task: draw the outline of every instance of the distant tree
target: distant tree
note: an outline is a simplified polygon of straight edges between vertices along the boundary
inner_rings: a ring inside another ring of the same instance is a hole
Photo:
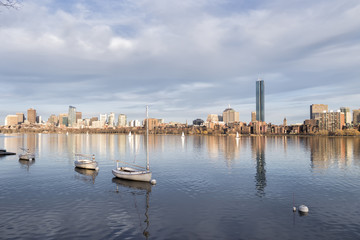
[[[0,6],[2,7],[13,8],[17,8],[18,6],[18,2],[15,0],[0,0]]]

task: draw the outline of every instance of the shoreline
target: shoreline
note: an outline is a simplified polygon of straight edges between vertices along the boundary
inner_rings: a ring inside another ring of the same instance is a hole
[[[53,129],[39,128],[32,128],[8,129],[0,128],[0,134],[60,134],[120,134],[129,134],[129,132],[135,135],[144,135],[146,131],[142,128],[129,128],[107,129],[63,129],[57,128]],[[235,133],[231,132],[223,133],[217,131],[209,132],[206,131],[202,132],[193,131],[193,129],[185,128],[187,129],[175,129],[159,131],[158,129],[150,130],[149,129],[149,133],[153,135],[176,135],[181,136],[182,132],[184,132],[186,136],[221,136],[225,137],[230,136],[236,136],[236,131]],[[330,134],[307,134],[301,133],[279,134],[271,133],[259,134],[239,133],[239,138],[244,137],[256,137],[260,136],[269,137],[290,137],[294,136],[309,137],[360,137],[360,135],[336,135],[332,133]]]

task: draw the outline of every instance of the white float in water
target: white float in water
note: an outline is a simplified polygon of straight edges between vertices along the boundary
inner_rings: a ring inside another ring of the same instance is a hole
[[[309,211],[308,207],[304,205],[300,205],[299,208],[298,206],[299,212],[306,213],[310,212]]]
[[[156,180],[154,179],[153,179],[149,182],[153,185],[157,184],[156,183]]]
[[[294,205],[293,209],[293,212],[296,212],[296,207]]]

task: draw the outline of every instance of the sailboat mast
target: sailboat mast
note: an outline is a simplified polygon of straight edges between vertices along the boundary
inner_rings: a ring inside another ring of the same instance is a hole
[[[149,132],[148,129],[149,131],[148,123],[149,125],[148,118],[148,106],[146,106],[146,146],[147,162],[147,168],[146,168],[149,172],[150,167],[149,166],[149,156],[148,141],[148,136]]]

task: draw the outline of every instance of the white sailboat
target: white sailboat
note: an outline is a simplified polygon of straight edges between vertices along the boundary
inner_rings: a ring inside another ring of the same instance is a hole
[[[112,172],[115,177],[128,180],[138,181],[149,182],[151,181],[152,173],[150,170],[149,158],[148,143],[148,107],[146,107],[146,146],[147,164],[146,168],[132,164],[127,163],[125,162],[117,161],[117,165],[116,169],[113,169]],[[123,163],[127,165],[130,165],[132,167],[125,167],[127,166],[119,167],[119,162]]]
[[[236,138],[239,139],[239,134],[240,133],[236,132]]]
[[[182,136],[180,137],[185,138],[184,132],[182,132]]]
[[[95,156],[94,154],[90,155],[84,154],[75,154],[76,157],[78,157],[78,159],[74,161],[75,167],[79,168],[95,170],[98,171],[99,169],[98,164],[95,160]]]
[[[128,136],[129,138],[132,137],[131,131],[130,131]]]
[[[23,153],[21,154],[19,154],[19,160],[23,160],[30,161],[35,160],[35,154],[32,153],[28,150],[30,149],[25,148],[21,148],[22,151],[23,149]]]

